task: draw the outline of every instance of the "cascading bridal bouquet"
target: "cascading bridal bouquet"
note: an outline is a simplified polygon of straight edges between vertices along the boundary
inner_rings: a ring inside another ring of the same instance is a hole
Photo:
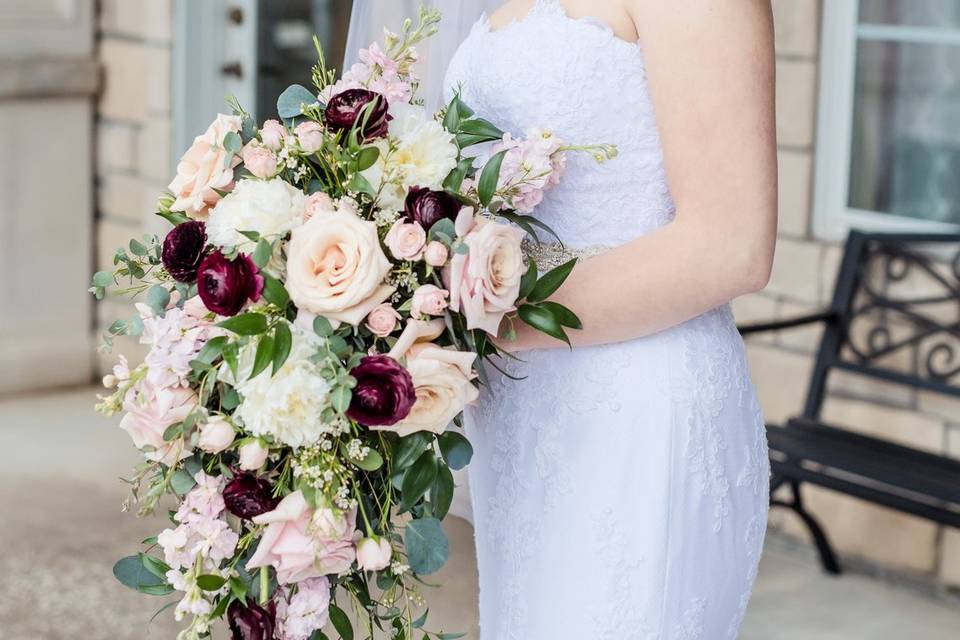
[[[571,311],[547,300],[571,272],[573,260],[540,276],[535,261],[523,257],[520,240],[543,225],[529,215],[545,190],[559,181],[567,151],[588,150],[602,159],[614,155],[612,146],[569,147],[545,130],[515,139],[474,114],[458,97],[434,117],[416,101],[415,45],[436,32],[439,13],[421,9],[420,20],[361,52],[361,60],[338,80],[321,58],[312,75],[317,94],[295,84],[279,97],[277,119],[258,127],[234,100],[232,115],[221,115],[184,155],[158,213],[174,225],[165,238],[145,237],[116,252],[113,270],[95,273],[91,290],[99,300],[110,292],[139,298],[133,319],[114,323],[106,337],[136,335],[148,349],[144,362],[133,367],[124,357],[103,382],[111,391],[97,407],[106,414],[124,413],[120,424],[145,457],[131,478],[132,500],[141,515],[172,504],[169,527],[114,567],[115,577],[134,590],[158,596],[176,593],[175,618],[191,617],[181,640],[210,638],[213,621],[225,617],[236,640],[353,638],[355,622],[372,638],[377,627],[399,638],[451,639],[463,634],[428,631],[419,579],[444,565],[449,548],[441,526],[455,492],[451,470],[467,465],[473,450],[456,428],[464,406],[476,400],[486,364],[502,353],[492,340],[504,319],[517,319],[562,340],[581,323]],[[485,142],[490,149],[474,158],[465,151]]]

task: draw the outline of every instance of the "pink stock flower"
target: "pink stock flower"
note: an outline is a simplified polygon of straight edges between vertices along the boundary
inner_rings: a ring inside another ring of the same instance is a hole
[[[265,146],[251,142],[242,149],[242,158],[244,165],[249,172],[258,178],[265,179],[271,178],[277,173],[278,165],[278,159],[275,153]]]
[[[185,419],[196,406],[198,397],[191,389],[184,387],[155,387],[145,382],[137,393],[128,394],[123,403],[123,408],[127,413],[121,420],[120,427],[130,435],[136,447],[145,451],[145,456],[148,460],[157,461],[170,465],[190,455],[190,449],[181,437],[169,442],[164,441],[163,435],[168,427]]]
[[[148,305],[138,304],[137,308],[143,321],[144,329],[139,340],[141,344],[151,345],[145,360],[148,369],[146,381],[157,388],[188,385],[187,379],[192,370],[190,365],[206,342],[221,331],[205,319],[206,311],[198,297],[193,297],[185,303],[182,309],[174,306],[166,310],[163,316],[155,315]]]
[[[175,515],[177,521],[183,523],[194,520],[216,518],[225,510],[225,504],[222,494],[225,482],[221,476],[211,476],[199,470],[194,476],[196,484],[184,497],[184,499]]]
[[[316,510],[309,506],[301,491],[296,491],[286,496],[274,510],[253,518],[256,524],[267,525],[256,552],[246,565],[248,570],[266,566],[274,566],[279,584],[289,584],[330,574],[337,574],[348,570],[356,556],[352,541],[353,529],[351,523],[353,518],[336,514],[328,509]]]
[[[282,588],[280,596],[276,601],[277,632],[279,640],[308,640],[314,632],[325,627],[329,620],[330,584],[326,577],[317,577],[298,582],[296,594],[291,595],[292,589]]]
[[[506,151],[501,167],[498,191],[507,195],[510,206],[522,213],[530,213],[542,200],[547,189],[558,184],[565,165],[565,158],[560,150],[563,144],[561,140],[550,133],[535,129],[529,129],[525,138],[515,138],[509,133],[505,134],[502,140],[491,147],[490,152],[491,156],[501,151]]]

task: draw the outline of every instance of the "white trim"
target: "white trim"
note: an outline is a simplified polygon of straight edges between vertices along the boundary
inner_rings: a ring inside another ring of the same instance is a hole
[[[813,213],[813,232],[816,237],[826,240],[842,240],[851,228],[875,231],[956,231],[959,226],[955,225],[849,208],[848,203],[857,45],[858,39],[947,44],[960,44],[960,30],[873,24],[858,25],[858,3],[835,0],[826,0],[823,13],[817,136],[815,160],[815,181]]]

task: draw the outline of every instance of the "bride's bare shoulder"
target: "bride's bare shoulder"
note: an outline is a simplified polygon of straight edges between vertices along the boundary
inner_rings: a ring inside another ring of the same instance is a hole
[[[594,18],[608,25],[618,37],[631,42],[637,40],[638,36],[628,5],[628,0],[508,0],[489,16],[491,25],[494,29],[503,28],[512,22],[522,20],[539,3],[556,3],[572,19]]]

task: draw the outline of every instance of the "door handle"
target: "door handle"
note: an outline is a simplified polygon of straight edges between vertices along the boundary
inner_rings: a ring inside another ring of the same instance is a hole
[[[242,64],[237,61],[225,63],[220,70],[223,76],[233,77],[237,79],[243,79],[244,75]]]

